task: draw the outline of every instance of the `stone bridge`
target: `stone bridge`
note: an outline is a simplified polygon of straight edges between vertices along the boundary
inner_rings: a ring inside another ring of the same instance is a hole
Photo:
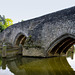
[[[39,53],[43,53],[43,55],[40,55],[41,56],[47,57],[50,56],[55,56],[59,55],[66,54],[66,53],[71,46],[75,43],[75,7],[73,7],[59,11],[49,14],[36,18],[29,20],[17,23],[11,26],[6,29],[1,33],[0,34],[0,40],[2,41],[6,41],[12,44],[13,46],[15,45],[19,46],[18,45],[21,43],[23,46],[25,41],[30,35],[35,45],[40,46],[43,48],[42,52],[40,48],[40,50],[38,53],[41,54]],[[39,55],[37,53],[36,54],[38,57]],[[33,50],[31,53],[32,55]],[[36,51],[34,51],[35,54]]]

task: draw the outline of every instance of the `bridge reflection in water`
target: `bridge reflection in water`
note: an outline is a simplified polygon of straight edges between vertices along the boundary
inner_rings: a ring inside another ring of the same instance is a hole
[[[70,65],[69,65],[67,60],[66,57],[60,57],[46,58],[35,58],[23,57],[19,56],[14,59],[15,60],[9,59],[2,59],[2,67],[3,71],[7,69],[8,67],[9,71],[10,69],[11,75],[75,75],[75,71],[73,71],[73,70]],[[7,74],[5,73],[5,75],[9,75]],[[1,75],[1,70],[0,73]],[[7,64],[7,68],[6,66]]]

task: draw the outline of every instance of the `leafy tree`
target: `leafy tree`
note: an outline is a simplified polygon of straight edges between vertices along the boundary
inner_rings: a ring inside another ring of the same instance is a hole
[[[1,23],[0,26],[0,32],[2,32],[5,28]]]
[[[5,17],[3,15],[3,18],[0,14],[0,32],[1,32],[5,29],[4,25],[5,23]]]
[[[0,14],[0,23],[5,24],[5,16],[3,15],[2,17]]]
[[[9,19],[11,18],[6,18],[5,20],[5,16],[1,16],[0,14],[0,32],[1,32],[8,27],[13,24],[13,20]]]
[[[8,18],[4,20],[6,21],[5,22],[4,27],[6,28],[13,24],[13,20],[12,20]]]

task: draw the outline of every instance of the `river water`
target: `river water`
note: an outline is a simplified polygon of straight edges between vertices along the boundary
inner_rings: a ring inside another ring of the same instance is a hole
[[[0,75],[75,75],[75,54],[74,54],[72,59],[70,56],[66,57],[65,56],[61,57],[57,57],[45,58],[37,58],[31,57],[33,58],[27,57],[17,56],[17,57],[0,59]]]

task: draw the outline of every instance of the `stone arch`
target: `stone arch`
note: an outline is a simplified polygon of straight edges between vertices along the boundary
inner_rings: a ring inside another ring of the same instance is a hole
[[[48,56],[57,56],[66,54],[66,53],[70,47],[74,44],[75,44],[75,36],[70,34],[65,34],[61,36],[54,41],[49,47],[47,51]]]
[[[14,45],[19,46],[19,44],[25,45],[24,44],[24,43],[27,37],[26,35],[20,32],[20,33],[17,34],[14,41]]]

